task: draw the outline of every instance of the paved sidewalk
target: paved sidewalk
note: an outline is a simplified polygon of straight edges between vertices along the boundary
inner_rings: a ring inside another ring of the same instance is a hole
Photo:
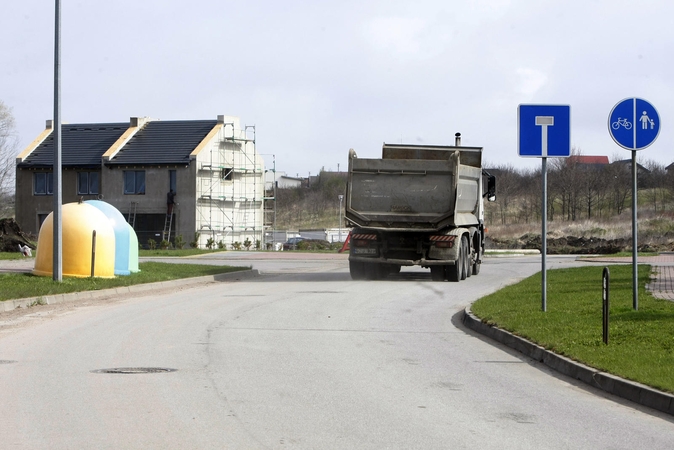
[[[674,301],[674,252],[663,252],[656,256],[648,256],[638,257],[637,264],[650,264],[652,267],[651,281],[645,287],[651,292],[654,297],[667,300]],[[593,263],[616,264],[632,264],[632,257],[613,257],[608,256],[604,257],[580,258],[584,261]]]

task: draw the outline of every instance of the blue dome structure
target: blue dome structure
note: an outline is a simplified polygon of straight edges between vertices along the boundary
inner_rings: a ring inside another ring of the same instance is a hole
[[[98,200],[88,200],[84,203],[91,205],[101,211],[108,219],[114,231],[115,237],[115,252],[114,275],[128,275],[132,272],[138,272],[138,240],[134,230],[127,222],[119,210],[110,204],[106,202]]]

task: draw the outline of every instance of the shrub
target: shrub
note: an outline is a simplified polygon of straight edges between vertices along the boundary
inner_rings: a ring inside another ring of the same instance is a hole
[[[241,245],[241,243],[237,241],[237,242],[232,243],[232,248],[235,250],[241,250],[242,243]]]
[[[249,251],[252,244],[252,243],[249,238],[245,238],[247,239],[243,242],[243,246],[247,249],[245,250]]]
[[[218,249],[226,249],[225,246],[224,242],[221,240],[217,242]]]
[[[211,237],[207,239],[206,246],[208,250],[213,249],[213,248],[215,244],[215,240]]]
[[[195,231],[194,238],[194,239],[191,243],[190,241],[190,246],[193,248],[197,248],[200,236],[200,233],[196,232]]]
[[[163,249],[167,249],[170,247],[170,243],[168,240],[164,239],[159,243],[160,248]]]
[[[183,248],[185,244],[182,234],[178,235],[174,238],[174,245],[176,249],[181,249]]]
[[[149,249],[152,250],[156,249],[157,243],[155,240],[150,238],[147,242]]]
[[[301,241],[296,246],[298,250],[326,250],[331,248],[331,244],[326,240],[310,239],[305,239]]]
[[[261,248],[261,242],[259,239],[255,241],[255,248],[256,250],[260,250]]]

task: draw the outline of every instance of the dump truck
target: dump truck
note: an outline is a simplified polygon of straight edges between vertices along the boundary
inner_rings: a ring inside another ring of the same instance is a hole
[[[430,269],[432,281],[458,281],[479,273],[484,253],[485,233],[483,199],[495,201],[495,178],[482,168],[482,147],[461,147],[461,134],[456,132],[454,146],[383,144],[381,159],[358,158],[354,149],[349,150],[348,178],[346,190],[345,217],[348,225],[352,227],[349,237],[349,268],[352,279],[380,279],[400,271],[402,266],[419,266]]]

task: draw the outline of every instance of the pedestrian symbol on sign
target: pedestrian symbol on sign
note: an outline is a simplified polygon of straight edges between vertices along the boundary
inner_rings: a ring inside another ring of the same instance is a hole
[[[642,123],[642,129],[646,130],[650,124],[650,128],[653,129],[655,124],[654,125],[654,120],[649,118],[647,114],[647,111],[643,111],[641,118],[639,119]]]

